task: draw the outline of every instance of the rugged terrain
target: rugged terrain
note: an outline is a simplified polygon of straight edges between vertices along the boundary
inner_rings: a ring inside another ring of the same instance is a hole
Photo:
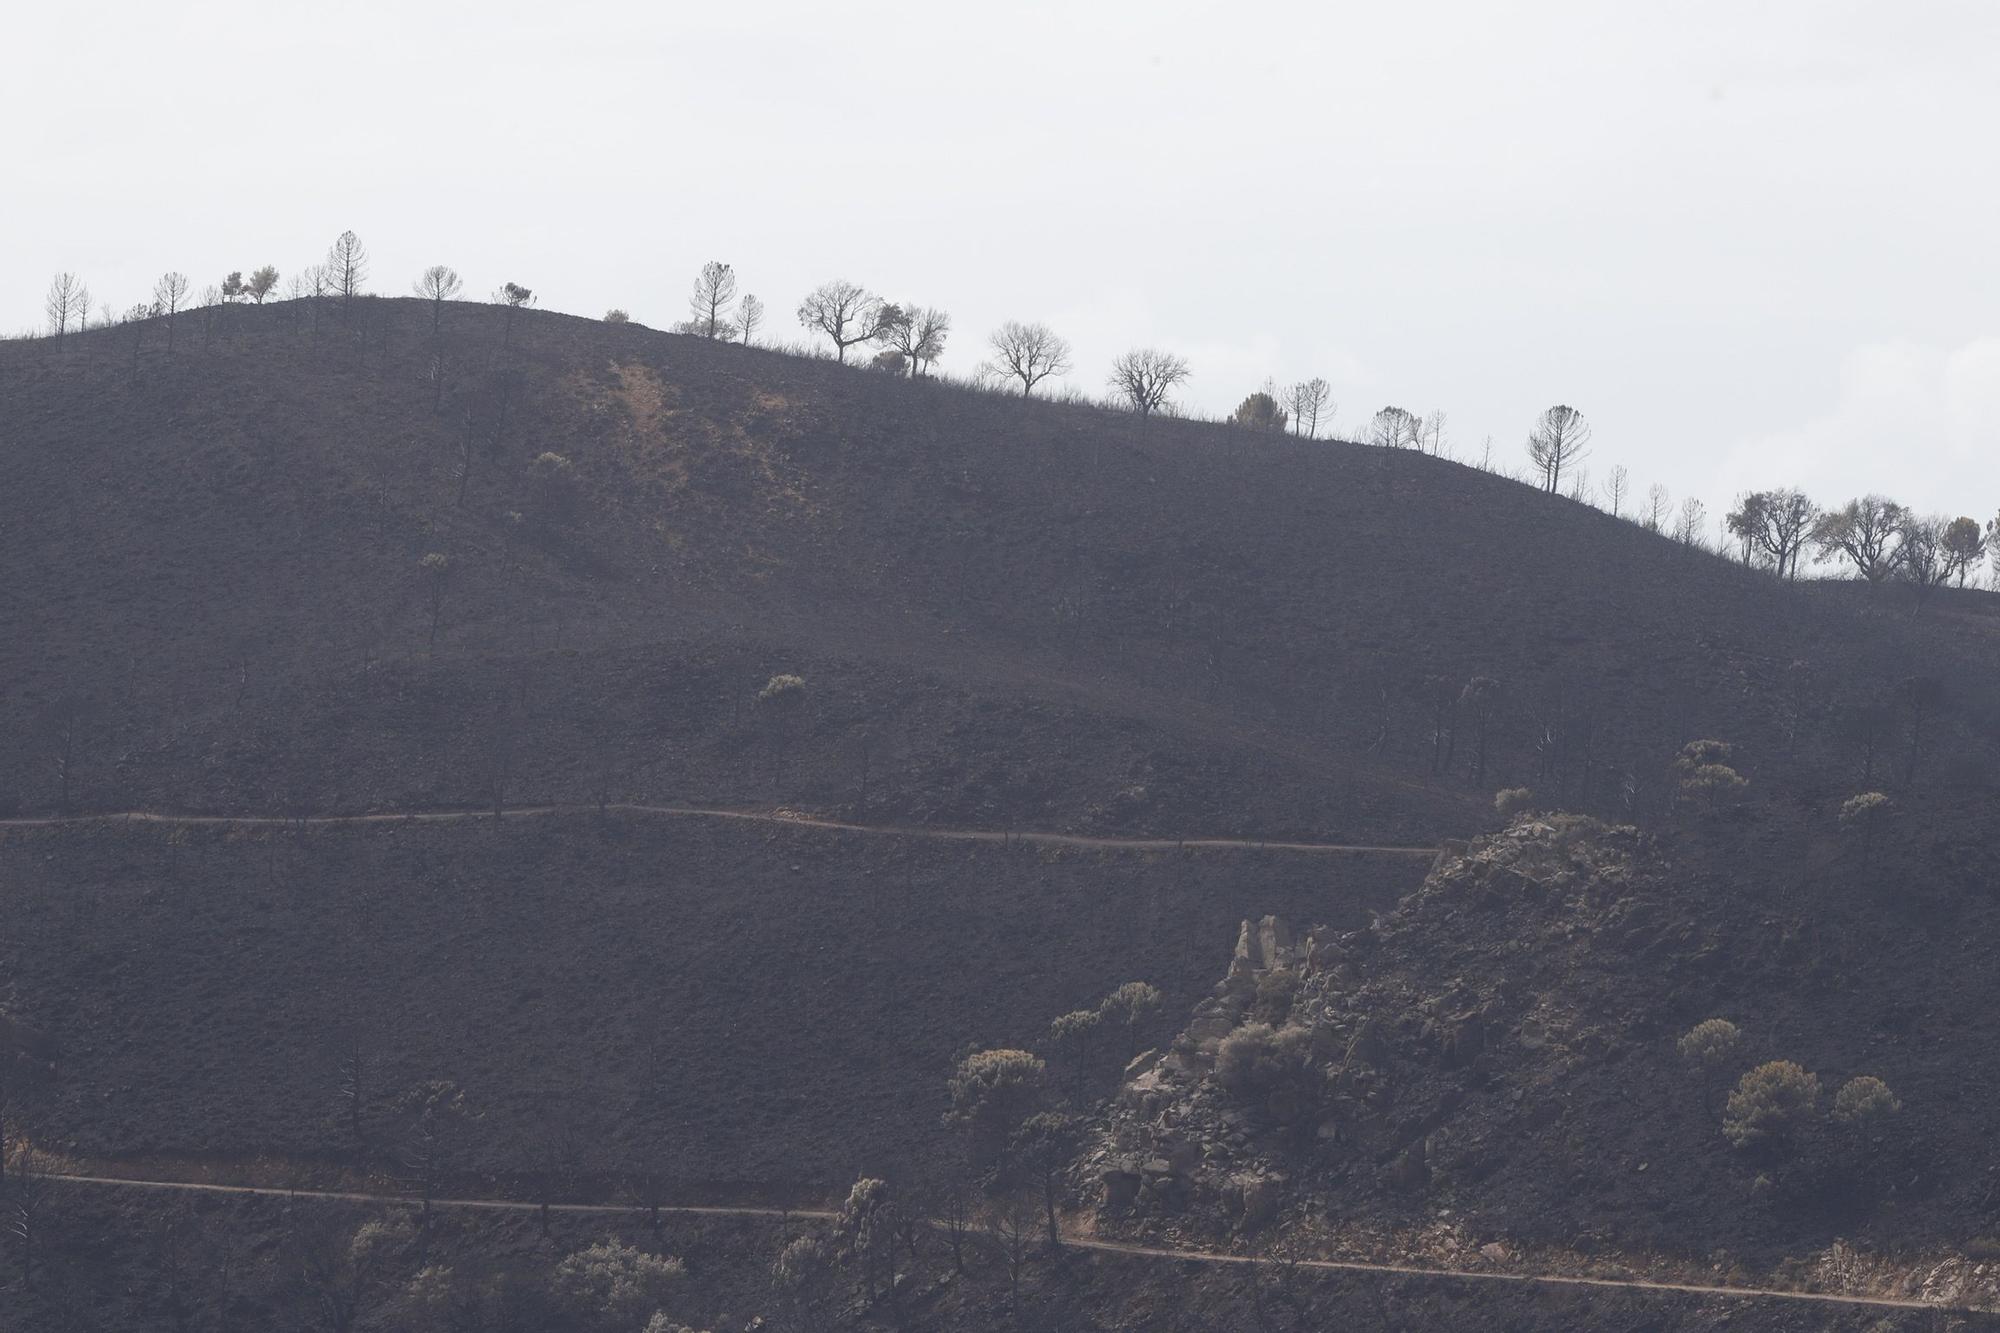
[[[1117,1214],[1142,1233],[1247,1235],[1286,1225],[1424,1227],[1443,1219],[1477,1243],[1770,1263],[1842,1239],[1880,1250],[1951,1252],[1988,1236],[2000,1220],[2000,1191],[1986,1154],[1991,1110],[1977,1090],[1997,1075],[1988,1044],[1970,1040],[2000,998],[1980,959],[1996,927],[1994,850],[1910,842],[1893,863],[1865,860],[1856,847],[1824,860],[1803,842],[1789,869],[1747,884],[1739,867],[1772,832],[1741,821],[1652,835],[1564,815],[1520,818],[1505,832],[1449,847],[1421,888],[1363,929],[1294,932],[1280,920],[1245,925],[1232,969],[1170,1049],[1123,1087],[1093,1165]],[[1820,1112],[1792,1144],[1732,1148],[1721,1132],[1725,1095],[1749,1068],[1782,1057],[1816,1072],[1825,1090]],[[1902,1106],[1876,1123],[1844,1125],[1824,1117],[1837,1086],[1862,1074],[1886,1080]],[[1691,1063],[1676,1041],[1698,1022],[1719,1016],[1738,1024],[1742,1043],[1707,1069]],[[1948,866],[1956,854],[1978,858],[1955,883]]]
[[[1211,984],[1240,921],[1274,915],[1314,942],[1282,983],[1236,982],[1115,1111],[1076,1201],[1131,1163],[1139,1203],[1113,1226],[1228,1245],[1344,1223],[1399,1235],[1449,1223],[1477,1243],[1741,1258],[1763,1272],[1845,1236],[1882,1250],[1963,1247],[1995,1231],[1979,1088],[1991,1082],[1992,811],[2000,765],[2000,598],[1947,589],[1918,613],[1900,589],[1777,581],[1569,501],[1423,455],[1019,400],[629,327],[489,307],[364,300],[185,316],[171,355],[158,321],[0,349],[0,815],[0,954],[0,1007],[60,1047],[52,1078],[15,1079],[16,1122],[80,1161],[161,1172],[276,1162],[303,1172],[405,1166],[393,1106],[408,1088],[449,1079],[472,1110],[451,1168],[514,1189],[558,1152],[601,1183],[647,1175],[709,1196],[808,1198],[943,1149],[944,1076],[967,1047],[1043,1045],[1050,1020],[1136,978],[1162,987],[1162,1040]],[[1901,1119],[1862,1155],[1827,1128],[1792,1162],[1751,1161],[1721,1141],[1713,1098],[1673,1049],[1688,1025],[1718,1015],[1742,1025],[1745,1059],[1797,1058],[1830,1082],[1872,1072],[1902,1097]],[[1062,847],[600,812],[626,802],[821,816],[864,825],[1449,847],[1426,881],[1422,855]],[[1126,1279],[1128,1259],[1075,1260],[1081,1327],[1129,1312],[1229,1322],[1235,1277]],[[1305,1031],[1313,1098],[1225,1095],[1210,1076],[1218,1042],[1255,1017]],[[1390,1289],[1417,1321],[1583,1319],[1562,1295],[1496,1302],[1409,1282]],[[1711,810],[1676,798],[1675,752],[1702,737],[1725,740],[1748,788]],[[1716,1311],[1595,1296],[1599,1327],[1706,1327]],[[1843,800],[1881,788],[1896,815],[1864,851],[1836,818]],[[129,810],[279,817],[281,825],[127,824],[90,816]],[[1565,817],[1499,829],[1494,792],[1517,786]],[[478,811],[474,820],[319,825],[312,814]],[[1334,1284],[1325,1313],[1366,1322],[1384,1287]],[[982,1327],[979,1303],[939,1297],[940,1327]]]

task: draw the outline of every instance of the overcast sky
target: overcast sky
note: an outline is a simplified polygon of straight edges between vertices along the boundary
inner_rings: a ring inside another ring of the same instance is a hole
[[[204,284],[268,261],[289,275],[352,227],[373,252],[375,289],[401,293],[424,264],[452,263],[478,292],[517,280],[556,309],[595,315],[616,304],[661,327],[685,316],[686,289],[704,259],[730,261],[788,339],[799,295],[830,276],[952,311],[956,327],[944,367],[969,370],[998,321],[1045,319],[1076,345],[1074,384],[1095,392],[1120,350],[1158,344],[1192,361],[1191,405],[1223,412],[1263,380],[1327,376],[1350,431],[1385,403],[1445,412],[1460,455],[1514,456],[1536,411],[1561,400],[1595,424],[1594,476],[1616,463],[1721,509],[1738,489],[1797,482],[1825,500],[1879,488],[1921,508],[1992,516],[2000,505],[2000,6],[1989,0],[1279,4],[1104,0],[977,5],[774,0],[273,4],[268,0],[103,0],[9,7],[3,77],[16,116],[6,156],[11,199],[0,215],[0,328],[36,325],[49,275],[69,268],[122,309],[172,267]]]

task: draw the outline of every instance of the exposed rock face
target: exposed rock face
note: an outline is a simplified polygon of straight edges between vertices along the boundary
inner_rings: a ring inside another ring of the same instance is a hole
[[[1162,1057],[1133,1067],[1090,1163],[1110,1212],[1178,1230],[1246,1231],[1271,1224],[1290,1208],[1336,1209],[1343,1196],[1420,1203],[1485,1168],[1484,1158],[1505,1148],[1462,1125],[1473,1096],[1482,1120],[1499,1118],[1517,1125],[1545,1125],[1563,1113],[1554,1071],[1583,1052],[1603,1048],[1605,1016],[1589,1012],[1549,981],[1575,971],[1579,956],[1644,950],[1669,934],[1650,897],[1651,851],[1641,835],[1576,817],[1521,821],[1504,833],[1446,849],[1425,884],[1391,914],[1362,931],[1299,931],[1275,917],[1243,922],[1226,975]],[[1504,1065],[1524,1077],[1496,1090],[1495,1073]],[[1700,947],[1685,929],[1671,936],[1675,949]],[[1534,950],[1548,954],[1553,966],[1524,964]]]

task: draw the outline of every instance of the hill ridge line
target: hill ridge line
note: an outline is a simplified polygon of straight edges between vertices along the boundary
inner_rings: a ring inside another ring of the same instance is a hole
[[[1976,1307],[1951,1305],[1908,1298],[1563,1274],[1484,1271],[1425,1265],[1330,1259],[1282,1259],[1209,1250],[1145,1245],[1069,1235],[1062,1240],[1064,1247],[1141,1258],[1254,1267],[1291,1262],[1298,1268],[1321,1272],[1345,1272],[1445,1280],[1581,1287],[1745,1299],[1776,1299],[1822,1304],[1944,1312],[1979,1312]],[[149,1179],[50,1172],[42,1178],[71,1184],[318,1201],[422,1206],[424,1201],[406,1195]],[[438,1197],[429,1200],[430,1207],[490,1211],[599,1215],[646,1213],[648,1206],[625,1203],[542,1203],[510,1199]],[[745,1205],[682,1205],[661,1205],[657,1211],[679,1215],[834,1220],[838,1215],[834,1210]]]
[[[209,815],[140,810],[0,818],[0,829],[77,826],[98,823],[153,823],[202,827],[317,827],[382,824],[465,822],[517,817],[530,818],[585,814],[631,814],[655,817],[734,820],[824,831],[954,841],[1148,851],[1216,849],[1331,854],[1437,855],[1441,849],[1433,846],[1334,843],[1305,840],[1198,837],[1175,838],[1081,834],[1042,830],[991,830],[862,823],[765,810],[616,802],[603,804],[539,804],[505,808],[498,816],[490,809],[443,807],[345,814],[285,815]]]

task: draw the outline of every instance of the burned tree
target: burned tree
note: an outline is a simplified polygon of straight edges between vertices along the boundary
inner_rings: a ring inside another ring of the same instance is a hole
[[[879,331],[881,308],[879,299],[862,287],[844,280],[836,280],[822,285],[807,296],[798,307],[797,316],[803,327],[827,337],[836,349],[838,361],[845,363],[848,348],[874,339]]]
[[[1289,413],[1294,433],[1316,439],[1322,415],[1331,417],[1331,387],[1324,378],[1316,377],[1291,385],[1283,395],[1284,405]]]
[[[354,299],[361,295],[368,273],[368,257],[364,246],[352,230],[340,234],[330,247],[324,267],[325,276],[330,292],[340,298],[344,318],[350,313]]]
[[[445,265],[433,265],[423,271],[413,285],[413,293],[430,303],[431,311],[431,332],[434,338],[441,334],[442,310],[444,303],[457,297],[463,289],[462,279],[454,269]]]
[[[1949,521],[1940,538],[1947,565],[1947,577],[1955,578],[1957,587],[1963,588],[1968,577],[1982,561],[1988,549],[1988,540],[1976,519],[1961,516]]]
[[[765,309],[764,303],[755,294],[746,294],[738,304],[735,323],[737,338],[745,346],[751,345],[755,331],[764,319]]]
[[[190,279],[184,274],[176,271],[165,274],[156,282],[154,290],[155,310],[166,319],[168,338],[167,352],[171,355],[175,342],[176,317],[179,311],[186,306],[190,289]]]
[[[447,598],[452,562],[449,556],[441,552],[428,552],[419,562],[425,576],[425,588],[429,613],[429,629],[427,641],[427,652],[433,652]]]
[[[1072,368],[1070,344],[1044,324],[1009,321],[988,337],[993,356],[987,367],[993,374],[1021,381],[1023,398],[1030,397],[1036,385],[1049,377],[1067,374]]]
[[[1549,494],[1558,494],[1563,470],[1581,460],[1587,453],[1591,430],[1582,413],[1573,407],[1559,404],[1546,409],[1539,417],[1527,440],[1526,449],[1542,480],[1542,489]]]
[[[887,350],[900,356],[911,378],[922,377],[933,362],[943,354],[950,327],[950,316],[942,310],[932,307],[889,305],[882,311],[877,339]]]
[[[1630,481],[1628,470],[1622,463],[1611,468],[1604,490],[1604,495],[1610,507],[1610,512],[1613,517],[1620,517],[1624,501],[1629,492]]]
[[[1884,582],[1895,573],[1899,557],[1898,541],[1910,514],[1903,506],[1877,494],[1850,500],[1846,505],[1821,517],[1811,530],[1811,540],[1818,549],[1816,563],[1845,559],[1861,578],[1874,585]]]
[[[1420,442],[1422,425],[1419,417],[1406,409],[1391,405],[1380,409],[1371,420],[1366,442],[1377,447],[1390,449],[1415,448]]]
[[[712,340],[727,336],[732,326],[725,312],[737,293],[737,280],[731,265],[718,261],[711,261],[704,265],[694,284],[689,301],[692,316],[690,331]]]
[[[73,324],[81,331],[83,311],[87,310],[88,296],[87,288],[73,272],[61,272],[53,278],[47,290],[45,304],[49,330],[56,340],[58,347]]]
[[[503,347],[511,347],[511,343],[516,314],[520,309],[531,307],[535,301],[534,292],[523,286],[510,281],[504,283],[494,292],[493,300],[505,310],[503,326]]]
[[[1182,357],[1157,349],[1134,349],[1114,360],[1108,383],[1143,419],[1170,405],[1170,393],[1191,376],[1189,364]]]

